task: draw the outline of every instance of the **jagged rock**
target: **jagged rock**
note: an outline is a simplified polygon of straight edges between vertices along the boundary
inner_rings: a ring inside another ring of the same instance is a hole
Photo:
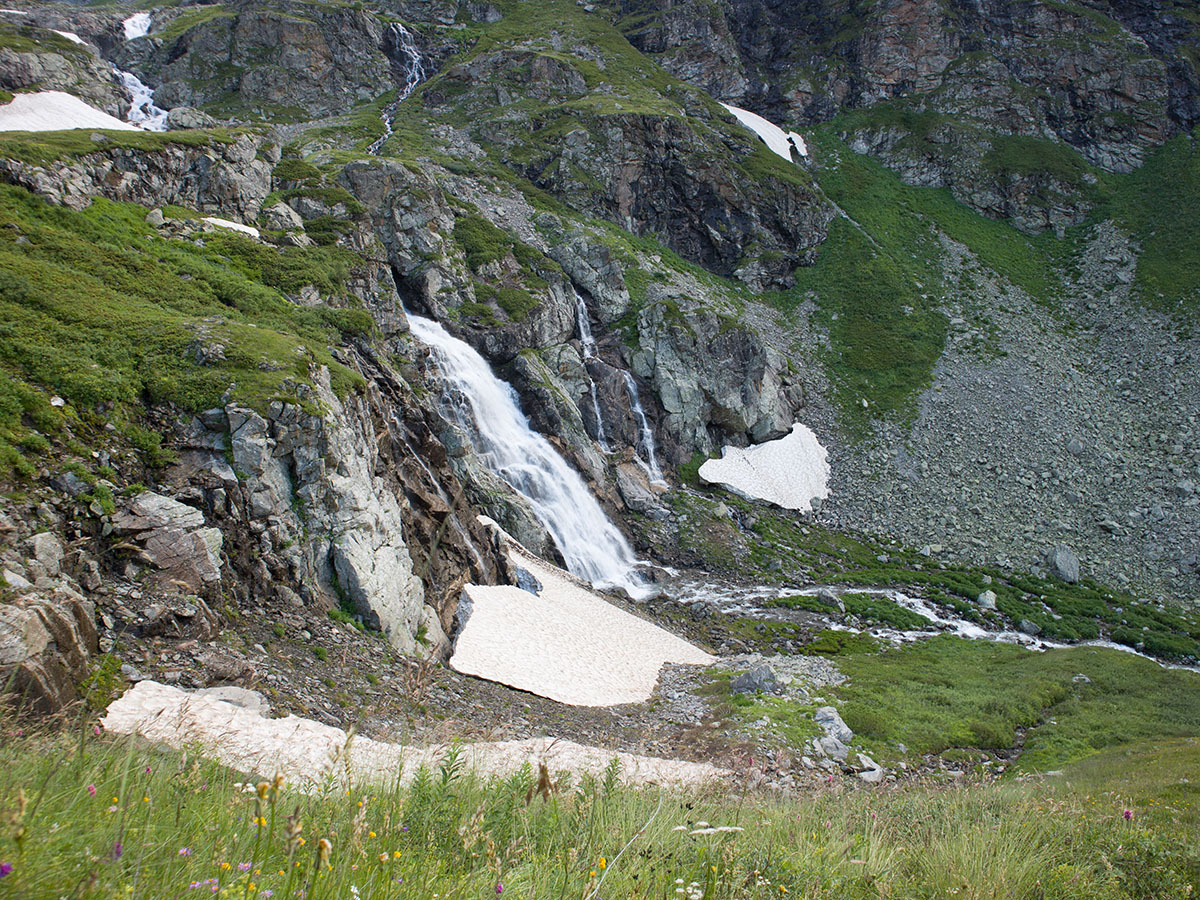
[[[826,735],[814,740],[813,745],[815,751],[829,759],[844,763],[848,757],[850,749],[844,742],[831,735]]]
[[[826,734],[846,744],[853,739],[853,732],[844,722],[835,708],[830,706],[826,706],[818,709],[814,714],[814,719]]]
[[[60,573],[64,556],[64,549],[60,539],[50,532],[41,532],[30,537],[27,543],[34,558],[45,568],[47,575],[54,577]]]
[[[0,173],[6,181],[18,184],[61,204],[78,209],[88,206],[96,196],[153,207],[170,203],[230,218],[253,221],[270,190],[270,164],[256,157],[262,140],[241,134],[234,142],[203,145],[170,144],[151,152],[129,147],[100,148],[69,163],[42,166],[11,159],[0,159]]]
[[[977,603],[980,608],[986,610],[992,610],[996,609],[997,596],[994,591],[987,590],[980,593],[977,598]]]
[[[178,106],[169,110],[167,118],[167,125],[169,130],[185,130],[211,128],[217,126],[217,120],[210,115],[198,109],[186,106]]]
[[[761,692],[767,693],[776,690],[778,683],[775,673],[769,665],[763,663],[735,677],[730,683],[731,690],[734,694]]]
[[[844,604],[836,594],[828,588],[820,588],[816,594],[816,599],[823,605],[843,614],[845,613],[845,608]]]
[[[1055,577],[1069,583],[1077,583],[1080,579],[1080,563],[1078,557],[1070,548],[1060,545],[1048,553],[1046,562],[1051,574]]]
[[[207,684],[228,684],[247,683],[254,677],[255,671],[252,665],[231,651],[220,649],[211,649],[200,652],[196,658],[201,667]]]
[[[149,211],[146,216],[146,223],[153,228],[158,228],[163,226],[166,220],[164,214],[161,209],[156,208]]]
[[[142,549],[142,559],[162,572],[165,578],[185,584],[190,590],[202,591],[220,582],[222,534],[217,528],[205,527],[205,517],[201,511],[168,497],[149,491],[144,491],[134,497],[126,508],[118,511],[113,517],[113,526],[120,533],[134,535]]]
[[[304,221],[296,211],[285,203],[279,202],[264,210],[262,215],[266,226],[269,230],[282,231],[302,230],[304,226]]]
[[[149,636],[206,641],[214,639],[220,632],[219,623],[216,616],[200,597],[191,597],[184,602],[170,605],[154,605],[145,610],[147,621],[142,629],[144,634]]]
[[[78,685],[88,676],[90,656],[99,649],[93,606],[77,594],[66,590],[58,590],[50,593],[21,597],[11,603],[0,605],[0,675],[21,706],[28,705],[40,713],[50,714],[59,711],[78,698]]]
[[[63,41],[51,32],[34,30],[33,34],[42,39],[47,39],[43,49],[17,51],[8,47],[0,49],[0,88],[11,92],[32,90],[68,92],[110,115],[120,118],[129,110],[129,98],[113,73],[111,66],[97,55],[93,49]]]
[[[652,488],[644,470],[634,463],[621,463],[616,466],[616,478],[618,490],[627,507],[635,512],[646,513],[658,506],[657,496]]]

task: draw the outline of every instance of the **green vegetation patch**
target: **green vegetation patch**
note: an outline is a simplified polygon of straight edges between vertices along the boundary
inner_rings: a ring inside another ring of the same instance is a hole
[[[200,242],[161,239],[145,222],[145,209],[98,199],[81,213],[53,206],[19,187],[0,186],[0,429],[0,453],[13,468],[12,449],[34,431],[52,434],[64,414],[92,416],[98,408],[130,426],[146,405],[172,404],[183,410],[198,411],[220,405],[225,394],[261,409],[274,397],[294,395],[294,385],[308,381],[315,366],[328,366],[336,390],[343,394],[361,384],[362,377],[334,361],[327,348],[345,336],[370,331],[371,317],[362,309],[296,306],[279,293],[309,283],[338,292],[350,262],[340,251],[293,248],[277,251],[235,234],[213,233]],[[148,452],[158,445],[154,438],[127,427],[128,437]],[[49,406],[45,392],[55,392],[69,403],[63,411]]]
[[[881,748],[903,742],[913,754],[936,754],[956,746],[1003,750],[1016,744],[1018,729],[1030,728],[1019,764],[1026,770],[1055,768],[1105,748],[1147,739],[1200,734],[1200,675],[1190,671],[1166,669],[1151,660],[1104,648],[1082,647],[1033,652],[1018,646],[944,636],[882,653],[843,656],[838,664],[850,682],[830,690],[843,701],[841,715],[856,734]]]
[[[98,131],[77,129],[66,131],[29,133],[25,132],[0,133],[0,156],[36,165],[42,165],[71,160],[104,150],[131,148],[146,151],[156,151],[172,145],[204,147],[214,143],[232,143],[236,137],[235,132],[225,129],[194,130],[165,132],[131,131]],[[92,133],[102,134],[106,140],[98,142],[91,138]]]
[[[853,899],[951,897],[1128,900],[1147,897],[1186,897],[1200,874],[1193,782],[1200,760],[1196,745],[1183,742],[1106,759],[1106,766],[1072,769],[1059,781],[960,787],[909,785],[888,791],[826,790],[795,796],[698,787],[688,789],[624,786],[617,766],[591,777],[549,770],[545,782],[531,765],[487,780],[470,774],[460,751],[453,747],[435,768],[418,770],[411,782],[322,791],[266,782],[258,794],[241,789],[248,776],[187,754],[91,734],[90,728],[48,737],[8,724],[0,748],[0,798],[11,821],[0,836],[6,896],[35,898],[69,896],[85,883],[81,897],[267,896],[394,900],[398,897],[684,897],[760,899],[798,896]],[[1101,777],[1119,778],[1120,790],[1106,789]]]

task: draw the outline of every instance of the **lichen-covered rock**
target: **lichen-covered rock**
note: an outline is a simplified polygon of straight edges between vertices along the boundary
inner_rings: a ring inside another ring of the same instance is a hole
[[[207,526],[203,512],[169,497],[150,491],[144,491],[133,498],[128,505],[113,516],[113,525],[117,532],[130,535],[141,548],[140,559],[160,572],[164,578],[184,584],[190,590],[199,592],[212,590],[221,580],[221,558],[222,534],[217,528]]]

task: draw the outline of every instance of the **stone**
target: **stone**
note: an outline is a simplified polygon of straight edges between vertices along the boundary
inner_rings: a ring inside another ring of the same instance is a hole
[[[45,715],[59,712],[78,698],[78,686],[88,677],[91,656],[99,650],[93,605],[75,593],[62,590],[21,597],[0,607],[0,683],[6,685],[18,704]]]
[[[168,111],[167,122],[168,130],[185,130],[210,128],[215,127],[218,123],[214,117],[196,108],[185,106],[178,106]]]
[[[776,690],[779,684],[774,670],[768,665],[763,663],[735,677],[730,684],[731,691],[736,694],[760,692],[766,693]]]
[[[846,744],[853,739],[853,732],[844,722],[835,708],[830,706],[826,706],[818,709],[814,714],[814,719],[826,734],[837,739]]]
[[[1073,683],[1091,684],[1090,678],[1084,674],[1080,673],[1075,675],[1072,679]]]
[[[1067,452],[1074,456],[1081,456],[1085,451],[1085,446],[1080,440],[1073,438],[1067,443]]]
[[[1017,629],[1021,632],[1030,636],[1037,636],[1041,634],[1042,630],[1040,626],[1033,622],[1027,619],[1021,619],[1017,625]]]
[[[221,560],[222,534],[217,528],[205,527],[205,518],[202,512],[179,501],[151,491],[144,491],[134,497],[127,507],[113,515],[113,525],[117,531],[134,535],[143,550],[143,561],[161,571],[169,580],[179,582],[195,592],[215,586],[221,579]]]
[[[27,543],[35,559],[45,568],[47,575],[54,577],[60,574],[64,553],[64,549],[60,540],[53,534],[49,532],[41,532],[32,536]]]
[[[815,740],[813,744],[815,750],[826,758],[845,763],[849,753],[849,748],[845,743],[830,735],[825,735]]]
[[[3,578],[5,582],[9,587],[18,592],[25,592],[33,589],[33,583],[23,576],[9,569],[3,569]]]
[[[146,216],[146,223],[153,228],[161,228],[166,222],[165,216],[161,209],[156,208],[149,211]]]
[[[1046,563],[1053,576],[1069,583],[1078,583],[1080,579],[1080,565],[1078,557],[1071,549],[1065,546],[1059,545],[1047,554]]]
[[[266,228],[275,231],[287,231],[302,230],[304,226],[304,221],[292,207],[283,202],[279,202],[264,210],[262,214]]]
[[[992,610],[996,609],[997,596],[994,591],[986,590],[978,594],[977,603],[981,609],[988,610]]]
[[[816,598],[821,604],[844,614],[845,612],[845,606],[836,593],[828,588],[820,588],[816,594]]]

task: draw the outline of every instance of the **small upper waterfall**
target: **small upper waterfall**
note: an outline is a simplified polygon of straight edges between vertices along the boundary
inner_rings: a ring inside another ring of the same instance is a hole
[[[610,522],[583,481],[542,435],[531,429],[512,388],[493,374],[486,361],[468,344],[450,335],[439,323],[409,313],[411,332],[430,348],[443,378],[443,400],[445,412],[463,431],[484,464],[529,501],[533,509],[553,537],[571,572],[601,587],[620,586],[636,596],[647,591],[634,570],[638,562],[621,532]]]
[[[597,346],[590,327],[588,312],[581,296],[575,291],[577,323],[584,361],[597,358]],[[605,431],[598,395],[597,387],[589,372],[588,377],[591,402],[597,425],[597,440],[604,452],[609,452],[610,449]]]
[[[396,112],[400,104],[407,99],[426,76],[423,58],[416,45],[414,35],[403,24],[393,23],[389,28],[389,41],[393,43],[396,49],[404,55],[405,61],[403,66],[404,82],[396,99],[386,106],[380,115],[386,132],[368,147],[368,153],[375,156],[393,132],[393,124]]]
[[[640,395],[635,381],[629,372],[622,370],[630,402],[631,410],[639,424],[640,437],[636,449],[641,450],[645,458],[644,465],[652,483],[662,485],[666,483],[657,459],[657,450],[653,431],[649,424],[640,400]]]

